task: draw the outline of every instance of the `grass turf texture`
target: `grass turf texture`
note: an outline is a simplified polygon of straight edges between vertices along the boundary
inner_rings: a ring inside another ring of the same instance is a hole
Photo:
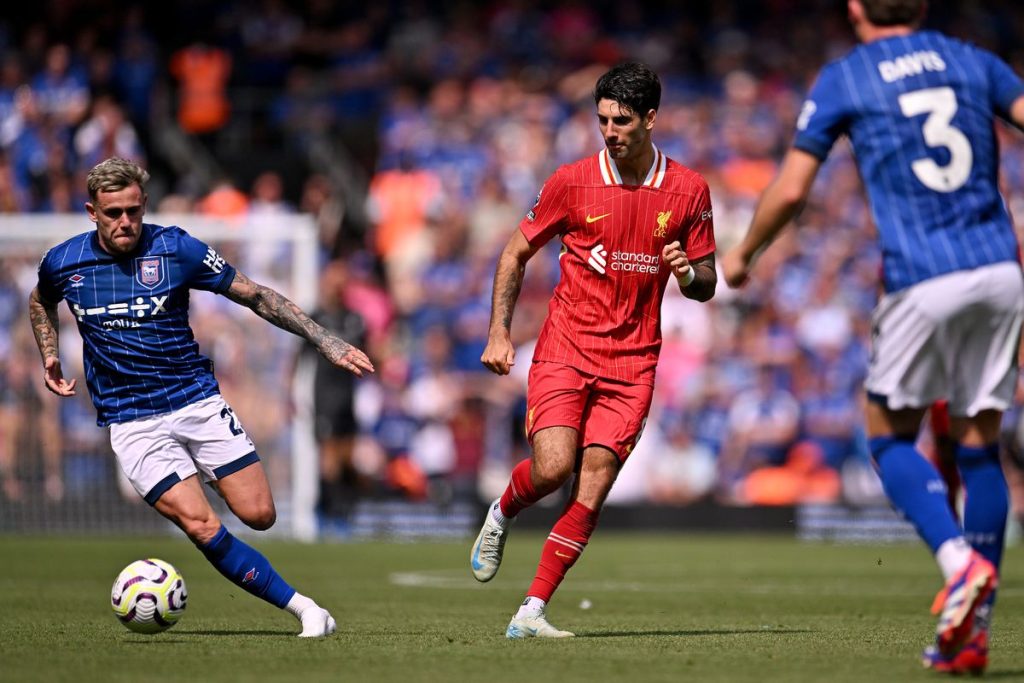
[[[500,574],[489,585],[476,584],[467,566],[470,542],[433,544],[358,543],[321,545],[257,542],[287,580],[331,609],[340,632],[324,640],[296,639],[297,623],[288,615],[239,590],[216,573],[187,541],[173,538],[0,538],[0,681],[456,681],[729,681],[800,681],[931,680],[940,676],[921,670],[917,658],[935,624],[927,609],[940,582],[933,562],[921,545],[849,546],[805,544],[783,537],[598,534],[549,607],[551,622],[580,636],[566,641],[506,641],[503,632],[533,574],[543,537],[532,533],[512,534]],[[180,569],[189,587],[189,607],[177,627],[151,637],[130,633],[113,618],[108,591],[119,570],[134,559],[160,556]],[[1009,548],[993,631],[990,679],[1024,680],[1024,550]]]

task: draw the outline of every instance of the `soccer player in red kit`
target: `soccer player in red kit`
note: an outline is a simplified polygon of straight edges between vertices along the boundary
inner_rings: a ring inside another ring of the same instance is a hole
[[[660,305],[669,278],[673,276],[685,296],[702,302],[712,298],[716,285],[712,210],[707,182],[697,173],[668,158],[651,142],[662,90],[658,76],[643,64],[629,63],[614,67],[598,80],[594,94],[598,124],[606,146],[597,154],[560,168],[546,181],[536,202],[505,247],[496,266],[488,342],[480,361],[498,375],[508,374],[515,358],[509,330],[527,262],[549,239],[561,238],[560,273],[536,347],[529,375],[526,428],[532,447],[532,457],[517,464],[505,493],[492,503],[470,555],[475,578],[488,582],[498,571],[510,524],[520,511],[558,489],[575,473],[569,501],[544,544],[537,574],[505,634],[509,638],[573,636],[548,624],[544,608],[565,575],[583,551],[597,523],[599,512],[622,466],[640,437],[651,404],[656,364],[661,346]]]

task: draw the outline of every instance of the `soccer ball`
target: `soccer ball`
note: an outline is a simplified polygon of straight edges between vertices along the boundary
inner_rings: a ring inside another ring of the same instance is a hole
[[[152,558],[133,562],[122,570],[113,584],[111,595],[111,605],[117,619],[130,630],[138,633],[153,634],[167,630],[178,621],[186,608],[187,590],[182,576],[172,565],[162,560]]]

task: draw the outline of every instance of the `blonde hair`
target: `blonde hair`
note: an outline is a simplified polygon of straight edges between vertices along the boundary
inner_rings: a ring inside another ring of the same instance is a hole
[[[115,192],[137,184],[143,192],[150,177],[149,173],[136,163],[122,158],[113,157],[100,162],[90,170],[87,176],[87,187],[89,195],[91,201],[96,201],[99,192]]]

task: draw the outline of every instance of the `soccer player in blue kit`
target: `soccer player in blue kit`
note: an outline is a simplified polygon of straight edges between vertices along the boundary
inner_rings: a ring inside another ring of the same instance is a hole
[[[884,291],[873,314],[872,354],[865,383],[870,449],[884,488],[893,505],[911,521],[936,558],[946,582],[932,608],[939,616],[935,643],[924,650],[924,666],[947,673],[983,672],[988,662],[988,631],[1003,547],[1009,499],[997,448],[1001,414],[1011,405],[1017,374],[1017,353],[1024,307],[1024,287],[1013,226],[998,189],[998,154],[994,126],[995,116],[1024,128],[1024,84],[1008,65],[987,51],[919,27],[926,9],[925,0],[848,0],[848,15],[861,45],[823,68],[797,119],[795,139],[777,175],[760,200],[746,236],[723,259],[724,278],[731,287],[745,283],[757,254],[792,218],[809,193],[816,174],[838,136],[848,135],[867,191],[881,247]],[[915,448],[915,439],[927,406],[940,399],[948,400],[957,462],[966,496],[962,528],[948,505],[942,477]]]
[[[297,617],[301,625],[300,637],[322,637],[336,630],[331,614],[287,584],[261,553],[228,532],[206,498],[198,477],[214,486],[235,515],[252,529],[264,530],[273,525],[277,514],[267,477],[254,446],[220,393],[210,361],[200,354],[188,321],[189,289],[211,290],[247,307],[268,322],[310,341],[327,360],[360,376],[374,367],[364,352],[324,329],[278,292],[249,280],[208,246],[179,228],[143,223],[148,173],[133,162],[112,157],[96,165],[87,176],[89,200],[84,207],[96,227],[48,250],[39,266],[38,286],[30,294],[29,315],[43,363],[45,385],[62,398],[75,394],[76,380],[63,377],[59,356],[57,304],[66,299],[83,338],[86,381],[101,426],[109,426],[111,444],[121,467],[135,489],[156,510],[179,526],[212,564],[236,585]]]

